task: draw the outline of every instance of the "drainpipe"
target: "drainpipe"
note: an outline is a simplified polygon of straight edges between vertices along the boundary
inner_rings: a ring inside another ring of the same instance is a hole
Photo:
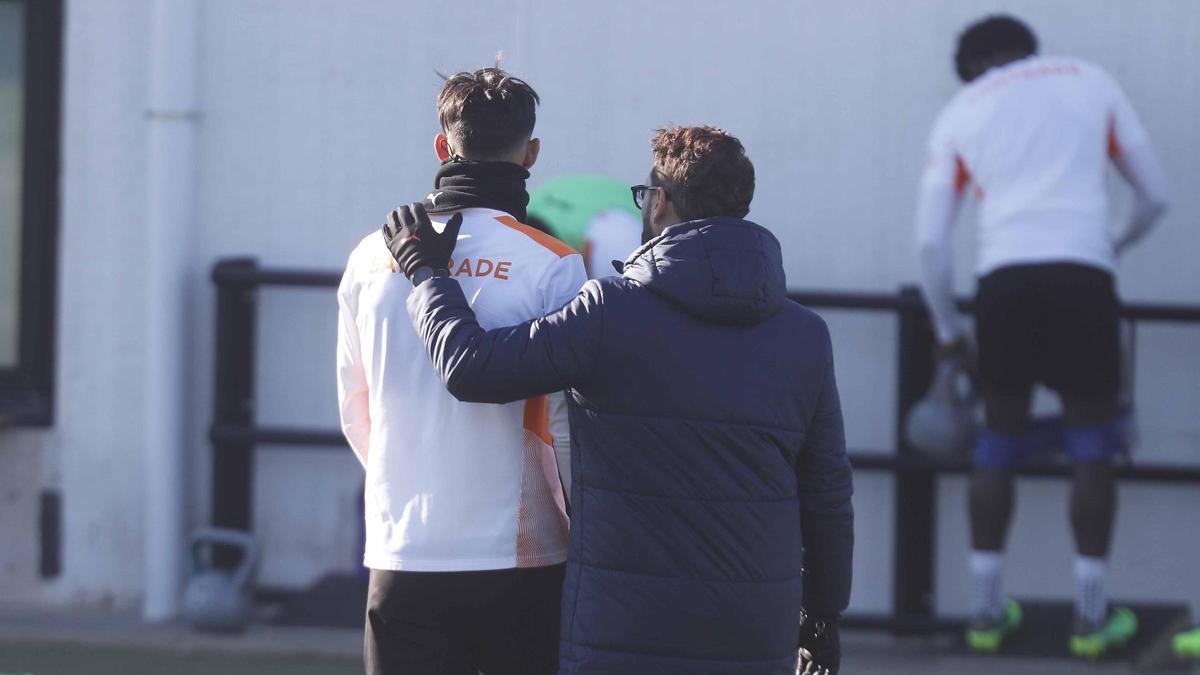
[[[147,236],[145,328],[146,348],[144,391],[146,397],[143,442],[145,477],[144,525],[145,549],[143,616],[148,621],[168,620],[178,615],[183,575],[187,453],[184,433],[186,358],[186,307],[191,232],[195,224],[195,146],[197,130],[196,70],[197,42],[197,6],[195,0],[154,0],[153,7],[150,96],[148,113],[149,149],[147,192]]]

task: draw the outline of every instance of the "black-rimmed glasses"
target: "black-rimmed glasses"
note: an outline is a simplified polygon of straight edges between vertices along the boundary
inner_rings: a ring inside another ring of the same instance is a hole
[[[666,191],[662,186],[640,185],[635,185],[630,187],[635,206],[640,210],[644,207],[647,194],[653,190],[660,190],[664,199],[669,198]]]

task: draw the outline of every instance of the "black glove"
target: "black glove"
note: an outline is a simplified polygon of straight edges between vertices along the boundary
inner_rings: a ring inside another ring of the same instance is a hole
[[[419,201],[396,209],[389,214],[387,223],[383,227],[383,235],[387,246],[402,272],[411,280],[414,272],[423,267],[448,272],[450,258],[455,246],[463,218],[461,213],[453,214],[440,234],[435,230],[424,207]]]
[[[802,612],[799,639],[799,659],[796,675],[838,675],[841,652],[837,618],[817,619]]]

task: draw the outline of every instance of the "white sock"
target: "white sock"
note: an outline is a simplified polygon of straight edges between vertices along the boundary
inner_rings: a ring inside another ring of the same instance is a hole
[[[1076,596],[1075,605],[1077,615],[1086,622],[1092,625],[1101,625],[1107,616],[1108,602],[1106,591],[1106,580],[1107,564],[1104,558],[1077,555],[1074,564],[1076,583]]]
[[[971,603],[972,616],[983,615],[999,619],[1003,614],[1002,566],[1003,562],[1003,553],[998,551],[971,551],[969,562],[973,581],[973,591]]]

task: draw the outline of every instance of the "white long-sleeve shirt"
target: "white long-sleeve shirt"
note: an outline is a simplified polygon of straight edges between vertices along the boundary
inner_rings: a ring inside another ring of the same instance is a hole
[[[1003,266],[1055,262],[1074,262],[1113,271],[1117,253],[1143,236],[1165,209],[1167,191],[1165,175],[1153,151],[1149,137],[1120,86],[1101,68],[1078,59],[1033,56],[993,69],[963,88],[940,113],[929,139],[927,162],[919,190],[916,225],[922,285],[940,340],[947,343],[963,333],[965,324],[954,307],[953,284],[952,228],[965,191],[972,186],[979,203],[979,252],[975,271],[980,276]],[[1110,160],[1134,189],[1135,205],[1129,228],[1115,239],[1109,229],[1106,171]]]
[[[594,279],[620,275],[612,263],[616,261],[623,262],[641,245],[642,224],[637,217],[621,209],[608,209],[595,215],[589,223],[584,236],[583,253],[589,276]]]
[[[565,414],[565,406],[546,397],[502,405],[462,403],[453,398],[436,375],[405,311],[412,285],[398,270],[378,230],[365,237],[351,254],[337,295],[340,309],[337,354],[337,379],[343,432],[366,471],[366,566],[379,570],[460,571],[546,566],[566,560],[568,526],[556,452],[565,457],[570,451],[566,421],[550,419]],[[463,287],[482,326],[489,328],[508,326],[550,313],[575,297],[586,280],[581,256],[556,240],[492,209],[466,208],[450,271]],[[443,223],[449,214],[438,214],[434,223]]]

